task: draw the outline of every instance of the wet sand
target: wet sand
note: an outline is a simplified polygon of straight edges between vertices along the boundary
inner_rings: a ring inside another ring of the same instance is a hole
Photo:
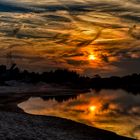
[[[8,112],[0,112],[0,139],[3,140],[132,140],[132,139],[124,137],[119,136],[114,133],[99,129],[81,124],[73,121],[55,117],[43,116],[38,116],[20,113]]]

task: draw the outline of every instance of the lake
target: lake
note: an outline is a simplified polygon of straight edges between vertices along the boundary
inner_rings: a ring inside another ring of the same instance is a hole
[[[80,94],[76,96],[67,96],[45,97],[32,97],[25,101],[17,105],[19,107],[24,110],[24,112],[31,114],[39,115],[54,116],[70,119],[79,122],[92,126],[103,129],[115,132],[116,133],[125,136],[135,138],[139,138],[140,140],[140,94],[134,95],[125,91],[121,90],[102,90],[98,92],[91,90],[91,91],[84,94]]]

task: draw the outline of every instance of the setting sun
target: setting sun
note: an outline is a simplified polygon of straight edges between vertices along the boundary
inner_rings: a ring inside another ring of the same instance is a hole
[[[96,59],[95,55],[92,54],[88,56],[88,59],[91,60],[95,60]]]
[[[96,106],[92,105],[94,106],[90,106],[89,109],[92,113],[93,112],[96,110]]]

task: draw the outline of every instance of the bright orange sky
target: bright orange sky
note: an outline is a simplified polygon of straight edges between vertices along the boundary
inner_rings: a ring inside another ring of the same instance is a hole
[[[140,25],[139,20],[140,10],[138,6],[140,2],[135,2],[131,0],[100,0],[96,1],[90,0],[89,1],[83,0],[74,0],[69,3],[67,0],[51,0],[46,2],[46,0],[41,0],[37,2],[33,0],[21,0],[20,2],[17,0],[2,0],[0,3],[0,39],[1,43],[0,48],[0,63],[9,64],[10,61],[7,57],[8,52],[12,52],[12,61],[16,62],[20,66],[18,67],[39,71],[43,71],[60,68],[67,68],[71,70],[75,70],[81,74],[92,76],[96,74],[99,74],[103,76],[118,75],[123,75],[140,71],[140,32]]]

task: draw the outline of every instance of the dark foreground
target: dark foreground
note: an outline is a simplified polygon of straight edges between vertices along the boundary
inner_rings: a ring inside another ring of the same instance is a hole
[[[68,120],[55,117],[39,116],[30,115],[26,114],[9,112],[0,112],[0,140],[132,140],[132,139],[119,136],[114,133],[103,130],[88,126]]]

